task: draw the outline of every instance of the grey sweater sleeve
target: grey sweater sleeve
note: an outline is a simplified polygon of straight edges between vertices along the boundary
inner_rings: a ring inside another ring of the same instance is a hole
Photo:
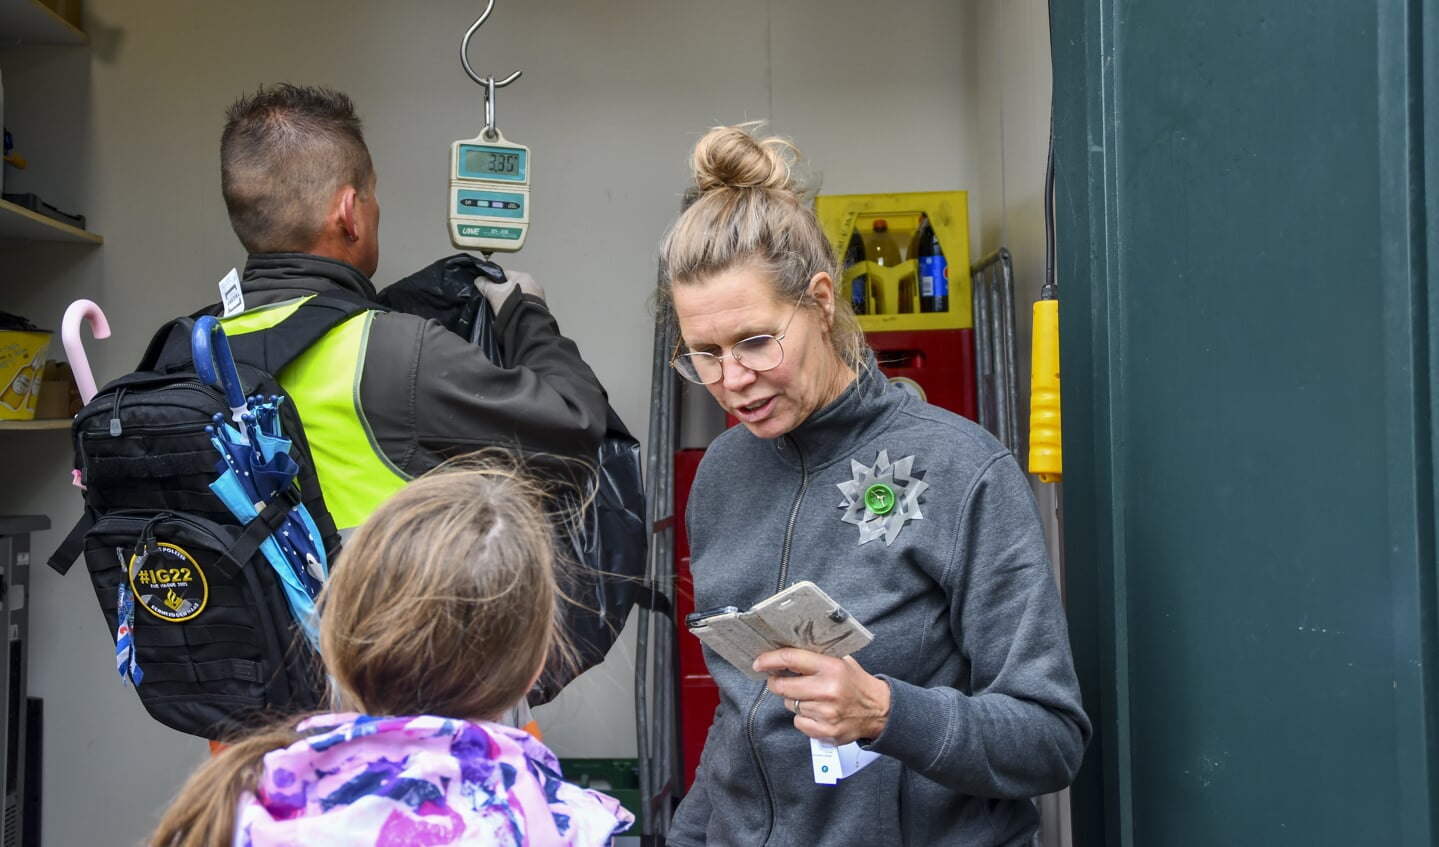
[[[890,677],[891,707],[887,725],[869,749],[898,759],[925,776],[963,793],[992,798],[1027,798],[1055,791],[1073,782],[1092,728],[1083,710],[1069,646],[1068,631],[1031,492],[1015,460],[1007,452],[992,459],[975,480],[963,503],[954,557],[940,580],[950,599],[950,624],[969,669],[966,691],[948,687],[922,688]]]

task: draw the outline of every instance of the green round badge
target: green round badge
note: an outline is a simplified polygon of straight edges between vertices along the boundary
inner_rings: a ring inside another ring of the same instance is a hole
[[[896,496],[894,491],[889,485],[882,483],[875,483],[867,488],[864,495],[865,504],[869,511],[877,515],[884,515],[892,511],[896,503]]]

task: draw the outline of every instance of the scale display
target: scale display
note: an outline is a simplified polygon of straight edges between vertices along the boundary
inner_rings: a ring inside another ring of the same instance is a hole
[[[452,144],[448,218],[451,240],[457,247],[489,253],[519,251],[523,246],[530,221],[529,198],[529,148],[506,141],[496,129],[492,138],[481,137],[457,141]]]
[[[460,170],[461,176],[480,179],[496,179],[520,182],[527,182],[527,151],[523,149],[509,149],[477,144],[463,144],[461,148],[462,166]]]

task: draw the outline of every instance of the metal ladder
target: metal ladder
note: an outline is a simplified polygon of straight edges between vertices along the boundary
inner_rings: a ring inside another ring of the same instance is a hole
[[[1024,438],[1018,392],[1016,353],[1013,267],[1010,252],[1002,247],[982,259],[971,268],[978,423],[993,434],[1016,456],[1024,456]]]
[[[635,669],[636,734],[641,802],[645,804],[640,828],[642,845],[663,845],[674,806],[683,792],[677,735],[677,646],[675,622],[663,613],[639,608]],[[663,315],[656,315],[647,454],[646,506],[651,533],[646,579],[654,591],[665,595],[674,609],[675,574],[674,453],[677,440],[677,378],[667,362],[675,337]]]

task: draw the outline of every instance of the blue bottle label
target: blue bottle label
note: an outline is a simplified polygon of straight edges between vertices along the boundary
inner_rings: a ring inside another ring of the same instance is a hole
[[[948,270],[946,257],[940,255],[934,256],[923,256],[918,259],[920,284],[920,294],[924,297],[948,296]]]

